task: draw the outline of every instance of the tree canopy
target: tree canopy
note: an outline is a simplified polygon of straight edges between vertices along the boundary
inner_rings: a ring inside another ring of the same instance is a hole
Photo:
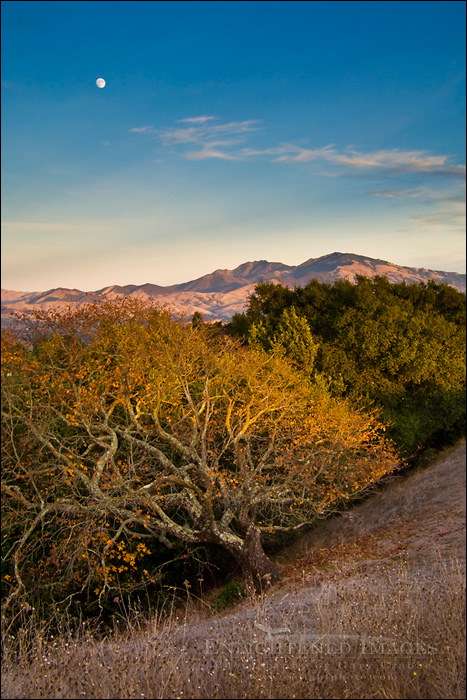
[[[281,344],[285,354],[312,376],[324,378],[334,395],[345,396],[356,405],[381,407],[383,420],[390,426],[389,434],[408,456],[430,443],[448,441],[465,432],[465,295],[447,285],[434,282],[415,284],[392,284],[384,277],[369,278],[359,276],[355,285],[343,279],[329,285],[313,280],[303,288],[287,289],[275,284],[259,284],[250,298],[246,314],[235,316],[229,327],[231,334],[270,351],[274,345]],[[290,332],[292,316],[296,333]]]
[[[28,345],[10,334],[2,334],[2,472],[3,562],[8,606],[20,599],[48,594],[55,601],[74,596],[104,597],[125,586],[139,586],[151,578],[151,553],[154,548],[213,543],[229,551],[245,573],[257,580],[277,580],[280,571],[262,549],[263,534],[294,530],[340,507],[394,468],[399,460],[375,413],[354,410],[346,400],[333,398],[322,384],[303,374],[281,351],[269,353],[258,347],[248,347],[210,330],[207,325],[186,323],[158,307],[128,300],[85,307],[56,314],[35,314],[27,323],[34,331]],[[292,312],[282,318],[285,329],[300,321]]]

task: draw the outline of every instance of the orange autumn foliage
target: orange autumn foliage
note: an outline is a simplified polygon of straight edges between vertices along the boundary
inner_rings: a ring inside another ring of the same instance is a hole
[[[279,577],[278,568],[262,551],[261,534],[296,529],[341,506],[395,467],[398,459],[375,414],[356,411],[349,404],[330,397],[323,385],[314,384],[279,354],[270,356],[259,349],[245,348],[203,326],[194,327],[156,307],[129,299],[53,314],[37,314],[27,322],[35,330],[28,346],[5,334],[2,367],[3,514],[6,534],[4,548],[8,573],[7,604],[47,589],[53,597],[80,595],[114,595],[114,591],[141,585],[141,579],[149,578],[151,543],[166,547],[215,543],[233,554],[245,573],[256,579]]]

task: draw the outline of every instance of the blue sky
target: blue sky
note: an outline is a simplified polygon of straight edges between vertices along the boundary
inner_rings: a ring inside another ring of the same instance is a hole
[[[132,2],[2,2],[2,288],[36,292],[59,286],[95,290],[110,284],[173,284],[195,278],[219,268],[232,268],[248,260],[264,259],[294,264],[335,251],[358,253],[404,265],[465,272],[465,2],[305,2],[215,2]],[[103,90],[95,86],[98,76],[107,80]]]

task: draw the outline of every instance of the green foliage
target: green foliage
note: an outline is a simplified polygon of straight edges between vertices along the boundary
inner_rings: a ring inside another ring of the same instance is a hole
[[[212,602],[212,607],[217,611],[224,610],[240,603],[246,596],[246,592],[241,582],[234,579],[227,583],[220,593],[216,596]]]
[[[249,344],[253,346],[259,346],[269,351],[284,356],[309,374],[313,371],[314,363],[318,349],[318,346],[313,337],[308,323],[304,316],[298,314],[293,306],[284,309],[279,318],[275,330],[268,329],[261,319],[257,324],[253,323],[249,330],[248,337]]]
[[[330,285],[313,280],[304,287],[290,290],[274,284],[259,284],[250,299],[246,314],[235,320],[234,331],[241,329],[250,343],[272,352],[282,349],[285,355],[325,384],[333,394],[347,396],[355,405],[380,406],[384,420],[389,424],[389,434],[408,455],[431,443],[448,441],[465,432],[465,295],[447,285],[434,282],[415,284],[391,284],[385,277],[367,278],[359,275],[356,285],[341,279]]]

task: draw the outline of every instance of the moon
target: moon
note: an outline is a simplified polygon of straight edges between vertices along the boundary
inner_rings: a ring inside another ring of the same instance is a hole
[[[105,80],[103,78],[99,78],[96,80],[96,84],[98,88],[104,88],[106,84]]]

